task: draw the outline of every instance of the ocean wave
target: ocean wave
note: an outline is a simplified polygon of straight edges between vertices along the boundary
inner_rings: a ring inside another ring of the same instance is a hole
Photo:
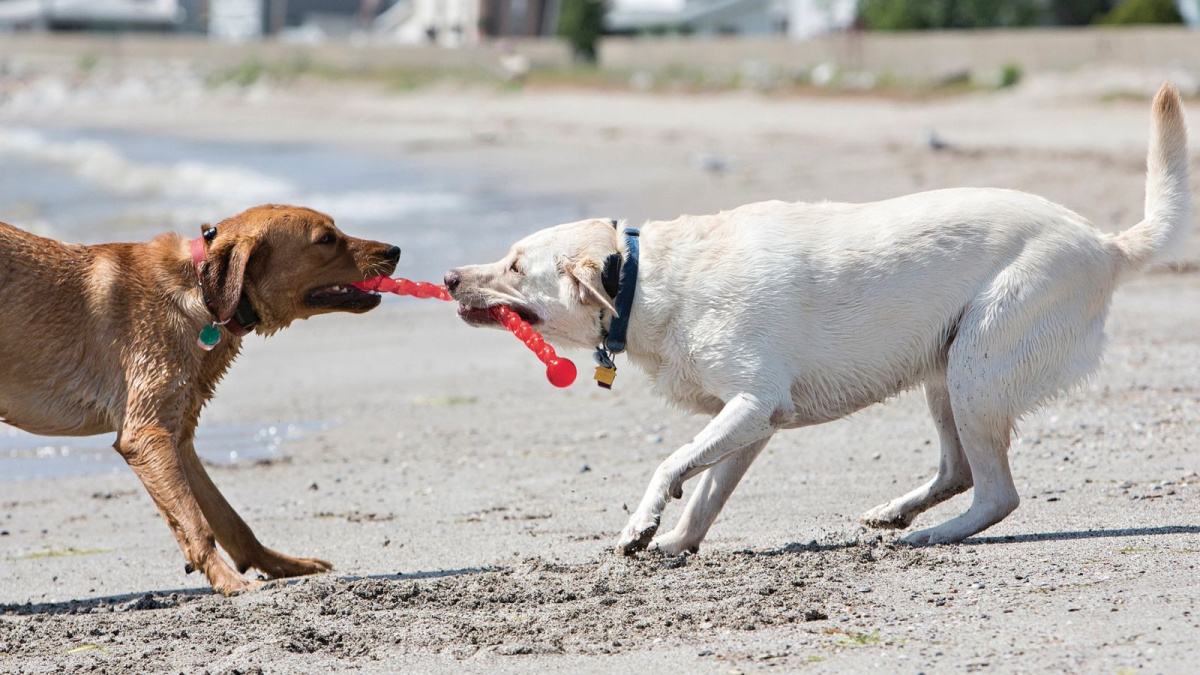
[[[294,186],[285,181],[247,169],[189,161],[159,164],[133,162],[110,144],[92,140],[54,140],[32,130],[2,130],[0,134],[0,153],[60,166],[88,181],[118,194],[136,196],[196,197],[254,202],[267,201],[295,192]]]
[[[267,202],[303,205],[328,213],[339,219],[384,221],[417,212],[463,209],[469,203],[465,195],[444,191],[408,192],[383,188],[337,192],[303,190],[288,180],[242,167],[186,160],[162,163],[136,161],[129,158],[111,143],[88,139],[58,140],[32,130],[0,130],[0,154],[59,167],[108,192],[124,197],[137,198],[124,215],[124,219],[134,221],[149,217],[161,218],[169,222],[214,222],[251,206]]]

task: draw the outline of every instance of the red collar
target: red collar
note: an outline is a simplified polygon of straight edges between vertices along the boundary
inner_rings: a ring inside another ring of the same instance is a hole
[[[253,327],[258,318],[251,308],[244,293],[233,315],[225,324],[220,324],[234,336],[240,337],[249,333],[250,329],[246,325]],[[190,244],[192,263],[197,276],[197,281],[207,308],[218,322],[220,318],[204,291],[201,279],[200,266],[206,258],[205,242],[202,236],[192,240]]]

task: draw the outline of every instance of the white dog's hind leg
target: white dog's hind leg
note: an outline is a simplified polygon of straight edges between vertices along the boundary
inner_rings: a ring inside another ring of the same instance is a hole
[[[711,526],[745,473],[769,441],[768,437],[738,450],[701,474],[699,481],[679,521],[671,531],[655,537],[650,548],[660,550],[669,555],[677,555],[685,551],[696,552]]]
[[[1029,402],[1020,398],[1024,392],[1013,382],[1019,379],[1003,365],[1021,361],[1005,353],[995,344],[988,345],[990,352],[978,347],[969,347],[957,342],[951,349],[948,377],[953,414],[974,483],[973,502],[966,512],[938,526],[913,533],[902,539],[905,544],[921,545],[958,542],[999,522],[1018,507],[1020,501],[1012,477],[1007,457],[1013,426],[1013,407],[1019,409]]]
[[[867,511],[861,518],[862,523],[873,528],[896,529],[908,527],[918,514],[970,488],[972,484],[971,470],[963,450],[955,423],[944,370],[930,377],[926,382],[925,387],[928,406],[938,431],[941,453],[937,473],[933,479],[904,495]]]
[[[656,470],[647,491],[619,537],[617,547],[618,552],[628,554],[646,548],[657,530],[663,508],[671,497],[682,497],[682,483],[691,477],[718,463],[729,454],[758,441],[768,438],[775,432],[776,426],[771,419],[778,406],[777,401],[766,401],[754,395],[743,393],[735,396],[727,402],[720,412],[690,443],[683,446],[664,461]]]

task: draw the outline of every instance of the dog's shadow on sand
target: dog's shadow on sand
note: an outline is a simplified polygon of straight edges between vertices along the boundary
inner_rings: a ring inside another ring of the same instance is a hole
[[[214,595],[213,590],[206,588],[183,589],[151,591],[78,600],[42,603],[0,604],[0,616],[61,615],[135,611],[173,608]],[[1169,526],[1077,531],[1066,531],[968,538],[961,543],[969,545],[997,545],[1090,539],[1200,534],[1200,526],[1176,525]],[[501,571],[506,568],[495,566],[445,569],[389,574],[332,576],[336,580],[351,583],[366,580],[401,582],[458,577]],[[864,545],[862,541],[849,541],[825,543],[810,542],[805,544],[795,543],[776,549],[735,551],[734,554],[771,556],[806,553],[822,553]],[[303,582],[312,577],[270,581],[266,588],[280,588]]]
[[[962,544],[1005,544],[1076,540],[1080,539],[1175,535],[1182,534],[1200,534],[1200,526],[1175,525],[1170,526],[1131,528],[1104,530],[1067,531],[998,536],[973,537],[963,540]]]
[[[349,582],[371,579],[394,581],[402,581],[436,579],[481,574],[491,572],[502,571],[505,567],[495,566],[487,566],[444,570],[420,571],[408,573],[385,574],[356,576],[339,576],[338,579]]]
[[[40,603],[0,604],[0,616],[63,615],[120,612],[176,608],[191,602],[216,595],[210,588],[188,588],[186,589],[158,590],[77,600]],[[499,567],[476,567],[458,569],[419,571],[407,573],[356,576],[352,575],[342,576],[332,575],[325,577],[347,582],[353,582],[371,579],[399,582],[445,578],[485,573],[504,569]],[[279,588],[303,582],[313,577],[288,578],[270,581],[264,589]]]

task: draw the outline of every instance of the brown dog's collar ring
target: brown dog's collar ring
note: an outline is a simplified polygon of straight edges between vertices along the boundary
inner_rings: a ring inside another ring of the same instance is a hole
[[[247,297],[243,293],[233,316],[223,321],[219,321],[212,304],[204,290],[201,277],[200,266],[206,258],[205,242],[211,242],[217,236],[217,228],[211,227],[202,232],[202,237],[191,240],[190,249],[194,269],[196,273],[198,286],[205,305],[214,318],[210,324],[203,327],[198,335],[197,346],[206,351],[211,351],[221,340],[221,326],[225,328],[236,337],[247,335],[260,318],[250,305]]]

